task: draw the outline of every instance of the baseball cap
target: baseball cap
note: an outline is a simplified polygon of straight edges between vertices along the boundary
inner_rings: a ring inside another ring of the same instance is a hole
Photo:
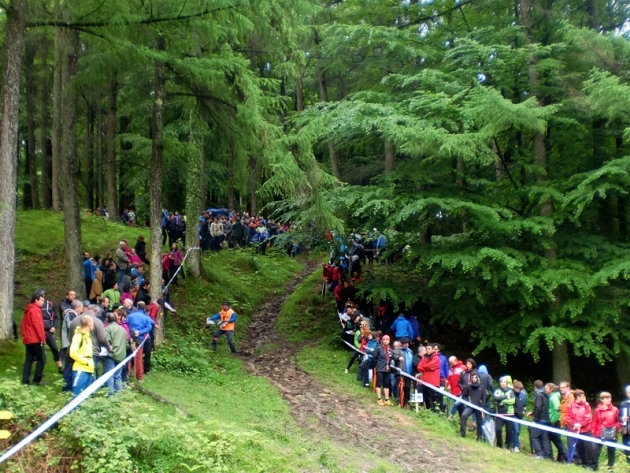
[[[89,307],[90,303],[89,300],[85,300],[83,301],[82,302],[83,306],[85,307]]]
[[[403,337],[398,340],[399,341],[402,343],[409,343],[409,338],[405,337]]]

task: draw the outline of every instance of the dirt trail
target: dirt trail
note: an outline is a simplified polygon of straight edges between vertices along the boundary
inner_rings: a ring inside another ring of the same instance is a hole
[[[304,270],[286,286],[284,294],[270,301],[252,316],[249,339],[244,345],[250,348],[242,354],[250,374],[265,377],[278,388],[282,396],[289,404],[291,413],[302,427],[331,437],[332,441],[347,447],[370,451],[396,465],[406,472],[416,471],[463,471],[461,464],[451,450],[424,438],[419,434],[410,434],[408,430],[401,432],[400,426],[411,427],[415,424],[396,407],[380,407],[375,404],[369,405],[346,394],[336,392],[329,388],[321,385],[308,373],[298,367],[294,358],[304,345],[293,347],[284,341],[275,329],[276,319],[284,302],[300,283],[316,269],[317,263],[309,262]],[[365,471],[374,467],[366,460]]]

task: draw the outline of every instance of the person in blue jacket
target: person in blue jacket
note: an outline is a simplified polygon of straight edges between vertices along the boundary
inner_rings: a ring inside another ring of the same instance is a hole
[[[401,312],[390,328],[394,334],[396,339],[399,340],[402,338],[413,339],[414,337],[413,327]]]
[[[151,319],[143,309],[147,306],[142,302],[139,302],[137,308],[132,310],[127,317],[126,321],[129,328],[132,339],[138,347],[146,337],[145,345],[138,350],[135,359],[135,372],[137,380],[142,381],[145,370],[145,365],[147,368],[146,373],[148,374],[150,370],[150,360],[152,348],[152,341],[149,335],[155,326],[155,322]],[[143,361],[143,354],[147,354]]]
[[[440,363],[440,387],[445,388],[448,380],[449,370],[449,366],[448,359],[445,355],[441,353],[441,348],[440,344],[436,344],[437,350],[439,355]],[[447,402],[445,402],[445,396],[440,396],[440,407],[442,411],[446,412],[447,408]]]

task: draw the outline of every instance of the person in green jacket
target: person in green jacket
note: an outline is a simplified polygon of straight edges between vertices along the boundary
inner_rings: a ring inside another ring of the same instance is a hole
[[[115,282],[113,287],[103,292],[101,298],[105,298],[105,297],[109,298],[109,310],[113,310],[113,306],[120,303],[121,294],[118,290],[118,284],[119,283]]]
[[[545,386],[545,391],[548,396],[549,402],[549,420],[552,427],[560,428],[560,417],[561,395],[558,386],[552,383],[547,383]],[[555,446],[558,452],[557,457],[557,462],[566,462],[568,459],[568,452],[563,443],[561,435],[554,432],[549,432],[548,436],[551,444]]]
[[[105,331],[107,339],[112,349],[107,356],[101,357],[104,367],[104,374],[115,369],[117,364],[126,358],[127,342],[127,333],[124,328],[118,325],[118,316],[111,312],[106,315],[107,324]],[[122,366],[116,370],[116,372],[105,382],[110,391],[110,395],[123,389],[122,382]]]
[[[359,329],[356,330],[354,334],[353,345],[359,350],[363,351],[362,346],[362,341],[367,335],[370,331],[367,325],[367,323],[363,321],[359,323]],[[356,359],[358,359],[363,355],[357,351],[353,351],[351,358],[345,370],[346,375]],[[361,361],[359,359],[359,364]]]
[[[506,437],[505,446],[508,452],[513,447],[513,427],[512,422],[505,420],[505,417],[514,417],[514,407],[516,400],[516,396],[513,389],[512,380],[511,376],[502,376],[499,381],[500,387],[494,391],[493,396],[495,401],[496,411],[500,415],[495,418],[496,433],[497,447],[503,448],[503,440],[502,435],[503,425],[506,425]]]

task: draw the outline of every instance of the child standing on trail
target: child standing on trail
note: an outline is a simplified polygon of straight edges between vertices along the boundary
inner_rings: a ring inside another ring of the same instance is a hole
[[[213,335],[212,349],[216,351],[217,344],[218,340],[221,336],[225,335],[230,346],[231,354],[236,354],[236,348],[233,340],[233,336],[237,315],[229,306],[228,301],[222,301],[222,310],[208,319],[209,325],[213,325],[216,321],[220,321],[218,330],[215,331]]]

